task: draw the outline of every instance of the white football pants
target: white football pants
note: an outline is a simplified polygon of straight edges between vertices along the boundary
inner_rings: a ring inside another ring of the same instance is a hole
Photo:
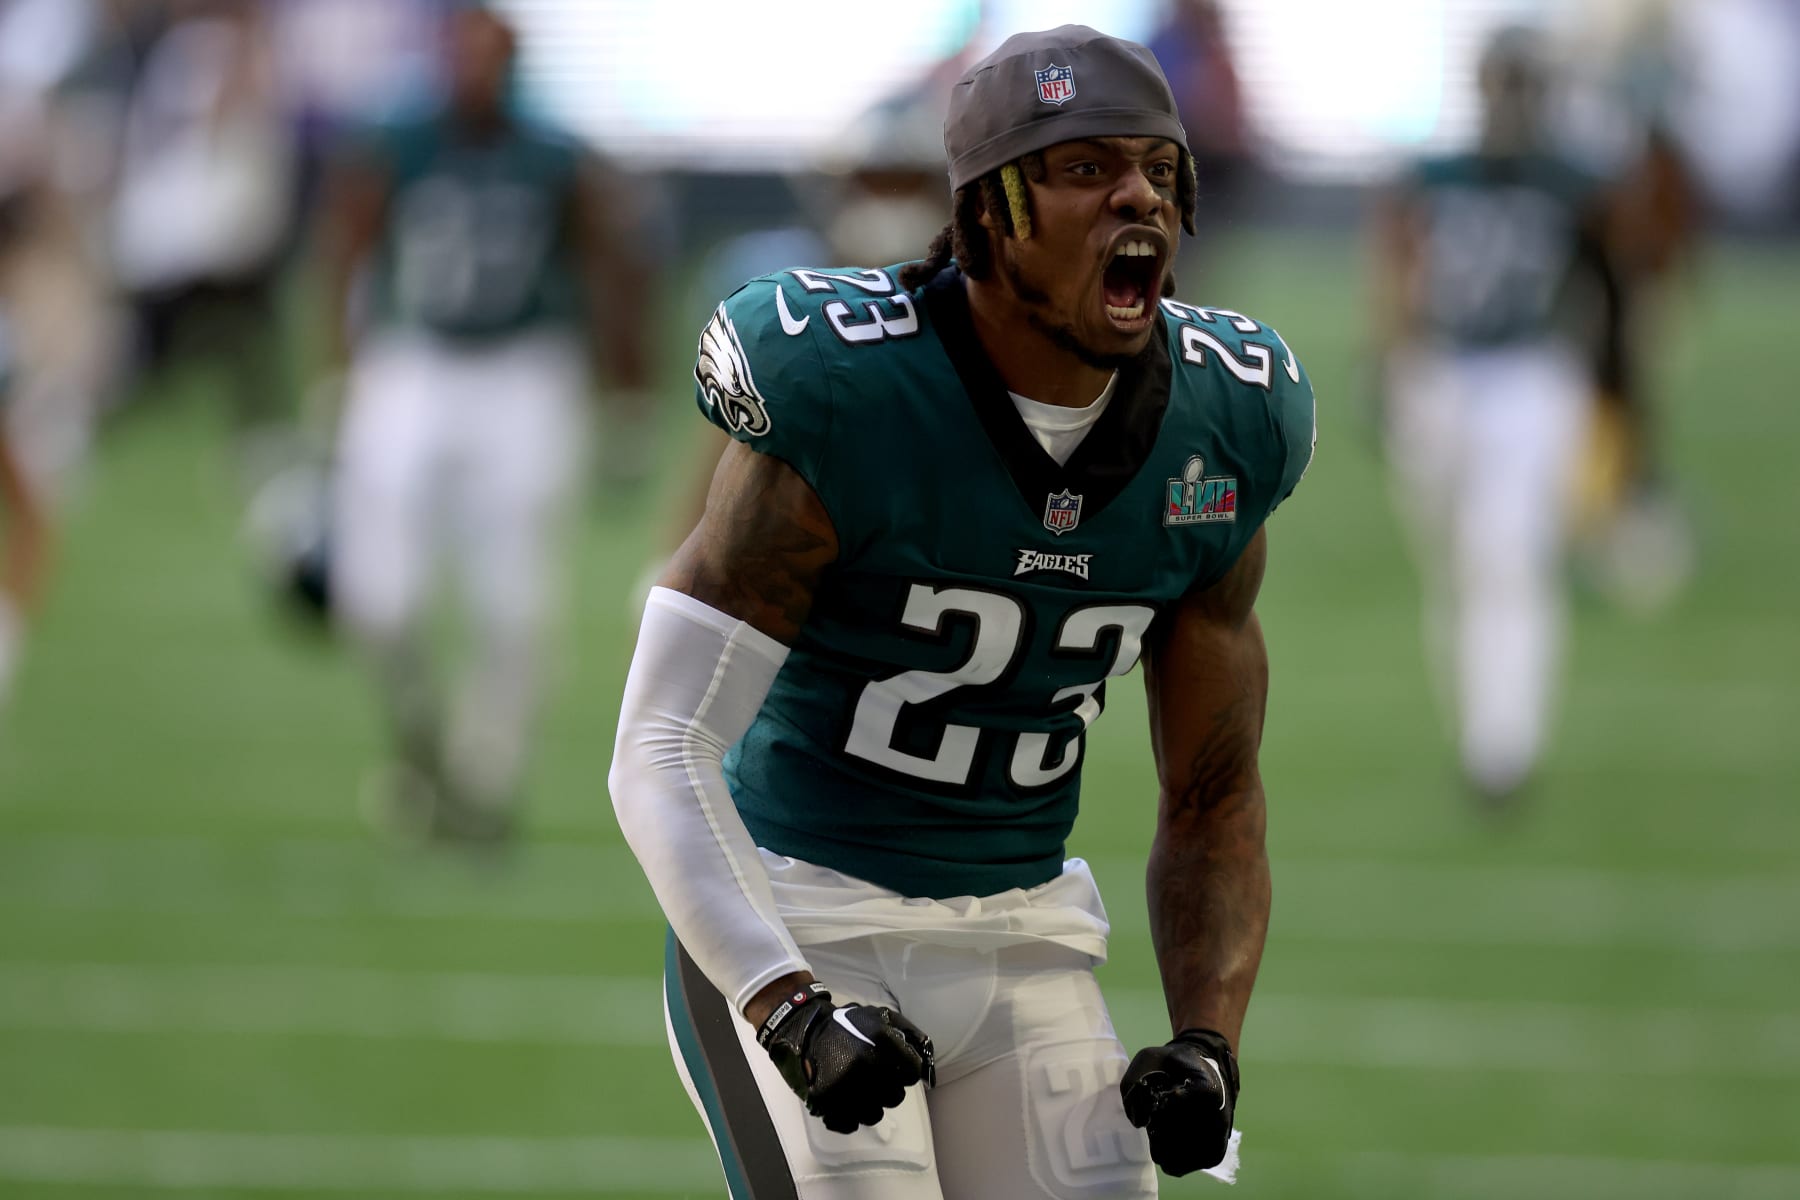
[[[573,340],[543,331],[468,346],[414,333],[393,333],[374,339],[359,355],[349,381],[336,473],[333,520],[333,599],[349,629],[382,666],[414,652],[424,636],[439,569],[450,566],[471,636],[466,676],[457,685],[445,743],[446,764],[477,800],[506,798],[518,781],[538,690],[538,646],[554,589],[556,539],[582,460],[587,372]]]
[[[1087,953],[1052,940],[1014,941],[985,937],[943,903],[874,896],[872,885],[845,889],[840,912],[846,921],[885,904],[916,906],[921,928],[846,937],[802,946],[815,975],[831,988],[834,1001],[886,1005],[913,1020],[934,1042],[937,1084],[930,1090],[919,1084],[877,1124],[850,1135],[835,1134],[811,1117],[780,1077],[746,1021],[734,1013],[670,935],[665,974],[665,1013],[677,1068],[718,1149],[731,1200],[1142,1200],[1157,1194],[1146,1135],[1126,1121],[1118,1084],[1130,1060],[1113,1028]],[[1014,910],[1014,928],[1055,914]],[[774,879],[779,904],[785,888]]]
[[[1573,474],[1586,421],[1589,392],[1577,358],[1559,346],[1537,344],[1461,353],[1421,348],[1397,356],[1391,365],[1392,412],[1388,432],[1398,506],[1414,536],[1424,582],[1427,655],[1455,721],[1463,767],[1473,782],[1500,792],[1525,780],[1540,757],[1560,668],[1564,616],[1560,575],[1562,547],[1573,516]]]

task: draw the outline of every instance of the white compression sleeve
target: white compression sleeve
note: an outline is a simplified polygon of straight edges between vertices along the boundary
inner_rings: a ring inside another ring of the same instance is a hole
[[[783,974],[806,969],[806,963],[779,916],[760,857],[728,791],[722,772],[722,756],[748,729],[789,652],[785,646],[743,622],[682,593],[659,587],[651,589],[623,697],[609,786],[618,822],[674,931],[699,968],[739,1012],[758,990]]]

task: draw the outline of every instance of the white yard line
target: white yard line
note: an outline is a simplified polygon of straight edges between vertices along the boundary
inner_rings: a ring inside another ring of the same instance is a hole
[[[236,841],[227,837],[20,836],[0,845],[0,908],[113,914],[228,915],[251,912],[300,917],[531,921],[549,923],[660,922],[655,902],[624,846],[551,843],[527,845],[514,862],[486,872],[439,858],[393,856],[354,840]],[[1800,951],[1800,882],[1791,873],[1729,878],[1566,868],[1320,858],[1277,860],[1273,866],[1281,897],[1273,936],[1349,944],[1618,947],[1728,953]],[[1120,935],[1142,934],[1141,861],[1107,856],[1095,862],[1096,872],[1117,896],[1112,915]]]
[[[1600,1197],[1628,1197],[1635,1200],[1786,1200],[1800,1195],[1800,1164],[1732,1164],[1564,1155],[1414,1155],[1373,1152],[1348,1155],[1334,1171],[1342,1185],[1333,1195],[1373,1200],[1398,1194],[1423,1196],[1435,1200],[1593,1200]],[[1278,1170],[1290,1164],[1278,1158],[1272,1165]]]
[[[144,967],[112,964],[32,965],[0,964],[0,1028],[84,1032],[236,1034],[600,1046],[663,1046],[659,979],[463,973],[402,972],[330,967]]]
[[[1790,873],[1722,878],[1551,867],[1451,864],[1323,858],[1274,860],[1272,867],[1278,898],[1271,936],[1344,943],[1549,947],[1613,947],[1719,952],[1800,950],[1800,879]],[[1138,896],[1144,869],[1141,861],[1106,856],[1093,861],[1095,873],[1113,896],[1127,886],[1126,900],[1109,908],[1116,935],[1141,936],[1147,920]]]
[[[651,1048],[664,1043],[657,978],[411,972],[321,967],[180,967],[107,964],[0,964],[0,1031],[296,1036]],[[1618,1077],[1791,1080],[1800,1077],[1800,1013],[1734,1011],[1727,1009],[1636,1009],[1589,1005],[1258,993],[1248,1027],[1259,1061],[1298,1066],[1596,1074]],[[1107,1000],[1126,1039],[1156,1037],[1165,1020],[1162,998],[1152,989],[1113,988]]]
[[[1486,1071],[1687,1079],[1751,1079],[1794,1081],[1800,1077],[1800,1013],[1735,1011],[1730,1009],[1636,1009],[1618,1006],[1449,1000],[1430,998],[1296,995],[1258,992],[1251,1005],[1244,1035],[1253,1056],[1263,1062],[1302,1067],[1350,1067],[1457,1072]],[[1124,1038],[1137,1031],[1140,1041],[1165,1036],[1167,1013],[1161,993],[1150,989],[1108,989],[1108,1003]]]
[[[0,1180],[28,1184],[56,1184],[160,1190],[216,1189],[341,1191],[369,1195],[451,1192],[520,1195],[554,1192],[597,1195],[719,1194],[724,1184],[711,1147],[704,1139],[602,1137],[538,1138],[245,1133],[189,1130],[131,1131],[0,1125]],[[1336,1181],[1330,1195],[1350,1198],[1424,1195],[1436,1200],[1587,1200],[1599,1196],[1631,1196],[1635,1200],[1789,1200],[1800,1192],[1800,1164],[1749,1165],[1585,1156],[1499,1155],[1420,1155],[1370,1151],[1332,1157],[1258,1153],[1253,1143],[1247,1147],[1245,1178],[1273,1183]]]
[[[698,1139],[606,1137],[556,1138],[271,1134],[181,1130],[151,1131],[101,1130],[25,1126],[0,1128],[0,1178],[20,1182],[178,1190],[210,1189],[343,1191],[368,1195],[441,1192],[515,1194],[556,1192],[627,1195],[722,1191],[722,1175],[709,1143]]]
[[[188,915],[249,910],[301,917],[387,917],[408,919],[505,920],[578,923],[659,918],[659,911],[628,849],[621,845],[538,843],[524,846],[516,858],[491,864],[467,863],[450,856],[394,853],[360,840],[86,835],[19,836],[0,845],[0,906],[87,912],[140,912]]]

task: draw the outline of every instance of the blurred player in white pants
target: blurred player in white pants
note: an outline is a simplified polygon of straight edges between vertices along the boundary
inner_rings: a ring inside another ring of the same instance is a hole
[[[1549,68],[1543,44],[1529,31],[1507,28],[1491,40],[1481,61],[1483,125],[1480,145],[1471,152],[1418,163],[1387,204],[1379,231],[1388,445],[1402,517],[1413,531],[1425,586],[1427,653],[1454,718],[1463,772],[1476,794],[1494,803],[1512,797],[1531,776],[1543,751],[1563,646],[1561,554],[1574,513],[1572,476],[1587,424],[1592,381],[1576,348],[1582,333],[1578,280],[1600,253],[1604,216],[1599,187],[1545,147],[1539,131]]]
[[[539,688],[541,640],[553,592],[559,519],[568,507],[583,459],[588,349],[601,351],[609,375],[626,387],[642,386],[645,361],[636,315],[642,301],[618,225],[622,201],[598,162],[568,137],[525,122],[507,101],[515,46],[511,27],[485,9],[464,9],[448,22],[448,100],[442,111],[385,129],[341,168],[328,194],[336,328],[345,330],[358,268],[366,273],[366,329],[347,374],[331,520],[331,603],[376,672],[395,743],[396,759],[376,795],[386,819],[407,829],[470,842],[502,839],[513,827]],[[461,677],[446,688],[432,634],[435,584],[447,565],[471,636]]]
[[[551,599],[559,518],[567,511],[582,460],[587,375],[577,343],[544,331],[471,350],[440,344],[427,335],[389,334],[363,350],[350,376],[335,492],[335,603],[390,678],[407,742],[408,767],[425,775],[393,786],[454,787],[457,799],[480,808],[507,805],[521,773],[538,686],[539,639]],[[426,623],[441,561],[451,562],[472,635],[471,663],[441,729],[435,683],[425,662]]]
[[[1425,584],[1428,649],[1458,720],[1461,759],[1468,779],[1484,795],[1499,798],[1523,783],[1542,751],[1561,650],[1563,615],[1560,557],[1571,504],[1570,478],[1584,437],[1589,392],[1578,360],[1561,346],[1536,344],[1488,350],[1400,352],[1390,365],[1391,406],[1388,448],[1399,486],[1397,498],[1414,529]]]

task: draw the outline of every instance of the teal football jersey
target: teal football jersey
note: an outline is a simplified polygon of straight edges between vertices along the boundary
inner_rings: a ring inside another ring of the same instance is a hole
[[[439,117],[388,128],[373,149],[391,187],[386,227],[376,260],[376,311],[386,323],[425,328],[452,338],[478,339],[510,334],[541,323],[570,322],[579,314],[578,287],[568,265],[572,257],[569,223],[580,151],[571,140],[517,120],[491,139],[471,140]]]
[[[1309,465],[1315,429],[1310,381],[1276,332],[1236,313],[1164,302],[1161,333],[1119,377],[1111,403],[1061,467],[1034,441],[973,333],[962,278],[953,268],[915,292],[898,290],[894,269],[790,270],[751,281],[721,305],[703,330],[695,373],[701,410],[732,436],[791,465],[817,493],[837,532],[841,554],[822,579],[808,618],[757,719],[725,759],[728,785],[757,844],[914,896],[942,897],[1036,886],[1058,875],[1077,808],[1085,731],[1102,711],[1107,681],[1132,669],[1159,615],[1181,596],[1219,580]]]
[[[1433,335],[1455,345],[1490,346],[1553,335],[1565,326],[1565,287],[1578,256],[1584,214],[1595,194],[1597,183],[1563,160],[1539,154],[1503,158],[1468,154],[1423,162],[1415,171],[1409,185],[1424,224],[1423,317]]]

